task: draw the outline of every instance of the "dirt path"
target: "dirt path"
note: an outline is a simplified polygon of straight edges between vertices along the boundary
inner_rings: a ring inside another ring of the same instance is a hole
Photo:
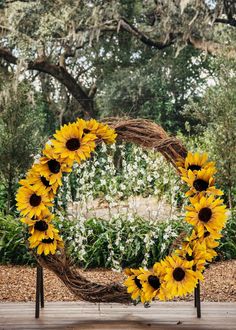
[[[84,204],[77,202],[72,203],[68,205],[68,209],[69,215],[79,218],[81,215],[87,219],[91,217],[95,217],[99,218],[108,219],[112,216],[117,214],[122,215],[135,214],[148,220],[162,220],[171,219],[178,214],[177,210],[169,204],[163,199],[159,199],[156,197],[151,196],[146,198],[139,196],[130,196],[127,200],[123,201],[119,201],[115,206],[109,207],[108,203],[104,200],[96,199],[88,203]]]
[[[205,273],[205,281],[201,285],[201,298],[205,301],[216,301],[228,302],[232,301],[236,302],[236,260],[213,263]],[[10,301],[14,302],[19,301],[33,301],[35,298],[35,268],[20,266],[10,266],[0,265],[0,301]],[[46,301],[76,301],[78,299],[72,295],[60,280],[52,273],[46,270],[45,271],[45,297]],[[108,270],[100,269],[94,269],[96,270],[82,271],[86,277],[92,281],[104,283],[115,282],[117,281],[122,282],[123,278],[122,274]],[[188,299],[192,299],[192,295],[186,298]]]

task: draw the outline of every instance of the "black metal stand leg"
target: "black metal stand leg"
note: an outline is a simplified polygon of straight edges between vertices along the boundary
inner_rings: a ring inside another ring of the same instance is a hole
[[[41,273],[40,266],[37,266],[36,277],[36,297],[35,314],[35,318],[39,318],[40,310],[40,294],[41,282],[40,284],[41,280]]]
[[[41,274],[40,273],[41,281],[40,295],[41,299],[41,308],[44,308],[44,287],[43,272],[43,267],[40,266]]]
[[[197,286],[195,290],[196,290],[195,294],[195,298],[197,311],[197,317],[200,318],[201,318],[201,307],[200,292],[200,283],[198,282]]]
[[[35,318],[39,318],[40,312],[40,305],[42,309],[44,306],[44,294],[43,277],[43,268],[39,265],[37,265],[36,280],[36,296],[35,313]]]
[[[194,290],[194,306],[196,309],[197,305],[197,301],[195,300],[197,300],[196,296],[197,298],[196,289],[195,287]]]

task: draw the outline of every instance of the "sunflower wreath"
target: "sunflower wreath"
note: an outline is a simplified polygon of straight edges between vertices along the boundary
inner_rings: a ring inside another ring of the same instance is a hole
[[[117,120],[117,118],[110,118],[106,124],[100,123],[93,119],[86,121],[79,118],[76,122],[64,126],[54,134],[54,138],[47,143],[40,158],[28,172],[25,179],[20,181],[20,187],[16,197],[18,209],[22,217],[21,221],[28,225],[29,235],[29,247],[35,251],[36,258],[40,264],[52,270],[66,285],[69,289],[81,299],[93,302],[128,302],[132,299],[146,303],[155,299],[168,300],[176,296],[182,296],[193,291],[199,281],[203,281],[203,273],[206,263],[210,262],[217,255],[214,249],[219,243],[220,233],[226,222],[226,208],[219,196],[223,195],[223,192],[215,187],[214,175],[216,171],[214,163],[208,161],[207,154],[188,153],[182,143],[176,139],[169,137],[163,129],[156,124],[146,120],[138,119]],[[175,166],[182,179],[190,187],[185,196],[190,199],[186,211],[185,219],[193,228],[191,234],[183,239],[177,248],[163,260],[155,263],[151,269],[125,269],[126,279],[123,286],[117,284],[103,285],[89,281],[84,277],[72,266],[64,250],[64,245],[58,231],[53,224],[53,215],[50,209],[58,189],[62,182],[62,176],[66,173],[71,172],[74,162],[80,163],[90,157],[97,145],[103,141],[108,144],[115,143],[116,138],[121,140],[135,143],[147,148],[153,148],[163,154],[165,158]]]

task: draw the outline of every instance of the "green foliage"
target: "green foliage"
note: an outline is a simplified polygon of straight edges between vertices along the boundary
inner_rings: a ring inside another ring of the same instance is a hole
[[[174,58],[173,49],[164,53],[152,54],[148,53],[139,55],[133,60],[131,59],[130,66],[113,68],[113,72],[104,78],[100,87],[102,92],[98,97],[98,102],[101,116],[119,115],[120,116],[128,115],[132,117],[141,117],[150,119],[156,121],[172,133],[176,133],[178,130],[185,131],[183,115],[181,113],[185,104],[187,104],[189,94],[196,102],[199,98],[199,94],[198,90],[207,82],[202,75],[203,70],[208,70],[210,64],[210,60],[200,56],[198,52],[194,51],[190,48],[186,48],[180,53],[178,57]],[[193,125],[197,122],[192,118],[188,118]],[[134,65],[131,65],[132,61],[136,61]],[[109,62],[105,63],[108,67]]]
[[[152,221],[136,216],[115,216],[108,221],[97,218],[91,218],[86,221],[79,219],[56,218],[55,223],[59,230],[66,244],[67,251],[70,257],[76,265],[87,268],[100,267],[105,267],[119,270],[125,267],[137,267],[141,266],[150,267],[154,262],[163,258],[169,254],[172,244],[179,234],[183,232],[187,233],[191,230],[190,226],[180,219],[162,222],[156,221]],[[18,218],[10,215],[4,216],[0,214],[0,263],[25,264],[31,264],[35,263],[33,255],[29,251],[26,244],[27,235],[24,227]],[[229,259],[236,258],[236,212],[233,211],[223,232],[223,236],[217,249],[218,255],[217,259]]]
[[[4,185],[0,184],[0,213],[2,209],[3,210],[4,210],[6,206],[7,197],[7,193],[6,189]]]
[[[209,87],[199,103],[191,102],[187,107],[186,105],[185,113],[191,114],[191,116],[201,121],[201,125],[191,128],[190,134],[194,135],[198,145],[208,153],[211,159],[216,161],[218,172],[216,176],[218,185],[225,191],[225,197],[228,202],[229,207],[234,207],[236,203],[236,121],[236,80],[234,72],[235,68],[235,62],[223,62],[225,63],[217,62],[219,72],[213,86]]]
[[[174,207],[182,205],[184,194],[180,183],[180,179],[172,165],[167,162],[161,154],[157,153],[153,150],[145,150],[140,147],[129,144],[118,144],[110,146],[103,144],[93,154],[92,158],[79,166],[75,166],[69,177],[65,177],[64,182],[57,197],[58,204],[65,206],[70,202],[75,201],[83,203],[86,208],[90,208],[91,200],[98,199],[105,201],[112,207],[114,204],[133,196],[156,197],[156,199],[165,200]]]
[[[0,148],[0,174],[1,186],[5,186],[7,199],[5,205],[5,210],[9,212],[14,205],[14,196],[17,186],[18,179],[27,171],[33,160],[33,157],[42,145],[42,141],[45,137],[44,127],[45,121],[45,116],[40,101],[34,94],[29,86],[24,83],[20,83],[17,87],[6,83],[4,89],[1,93],[0,112],[0,139],[1,143]]]
[[[221,239],[219,247],[217,249],[218,255],[219,253],[219,258],[224,259],[236,259],[236,211],[235,209],[231,211],[231,215],[227,222],[226,228],[222,231],[222,235],[223,235],[222,239]]]
[[[162,222],[147,220],[137,216],[117,216],[112,217],[109,221],[103,219],[93,218],[89,219],[81,224],[81,221],[76,219],[68,221],[64,221],[60,228],[68,249],[69,254],[75,264],[86,268],[101,267],[120,269],[126,267],[137,267],[141,265],[149,267],[156,261],[161,259],[167,255],[173,242],[182,231],[188,231],[189,227],[187,224],[180,221],[170,221]]]
[[[0,263],[7,264],[7,263],[16,264],[34,264],[34,259],[32,255],[29,251],[26,244],[26,238],[27,240],[25,228],[19,220],[19,219],[11,215],[6,215],[0,214]]]

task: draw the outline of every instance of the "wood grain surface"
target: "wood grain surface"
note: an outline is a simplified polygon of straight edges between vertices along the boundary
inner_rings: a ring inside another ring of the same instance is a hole
[[[146,329],[156,330],[183,329],[195,330],[200,329],[236,330],[236,303],[212,303],[208,302],[202,303],[202,319],[197,319],[196,312],[192,302],[169,302],[163,303],[157,302],[152,304],[150,308],[145,308],[141,305],[135,306],[132,305],[128,306],[117,304],[93,304],[85,302],[47,302],[38,319],[34,319],[34,303],[30,302],[28,303],[0,303],[0,329],[74,329],[85,330],[89,329],[100,330],[116,330],[121,329],[125,330]]]

